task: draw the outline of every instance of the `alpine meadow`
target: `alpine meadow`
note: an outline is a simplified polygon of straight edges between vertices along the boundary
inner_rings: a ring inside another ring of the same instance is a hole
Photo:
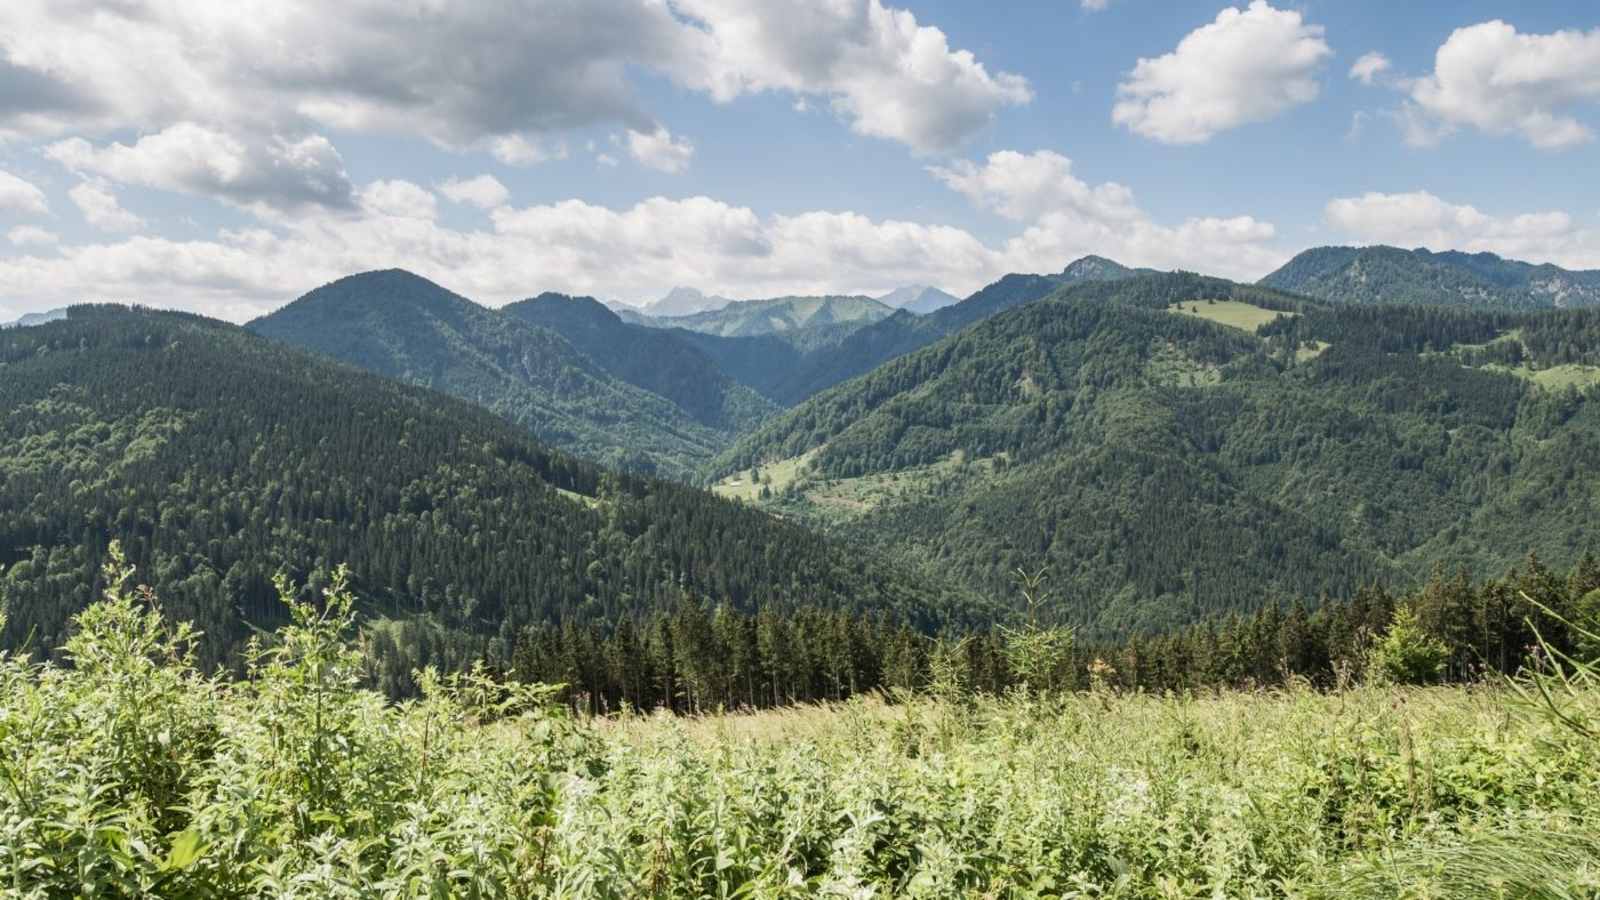
[[[1277,0],[1086,0],[993,7],[954,0],[569,0],[350,1],[16,0],[0,17],[0,898],[940,898],[1600,900],[1600,178],[1600,19],[1580,0],[1287,4]]]

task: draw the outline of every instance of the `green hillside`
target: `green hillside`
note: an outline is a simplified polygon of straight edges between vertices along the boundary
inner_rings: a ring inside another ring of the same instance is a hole
[[[794,404],[832,386],[865,373],[890,360],[926,346],[1001,311],[1037,300],[1062,286],[1087,281],[1114,281],[1134,276],[1137,271],[1101,257],[1089,256],[1075,261],[1059,274],[1049,276],[1010,274],[956,304],[945,306],[923,316],[903,311],[853,333],[838,344],[810,355],[769,394],[782,403]]]
[[[742,422],[759,413],[737,397],[726,410],[720,397],[704,396],[694,412],[615,375],[555,331],[482,307],[410,272],[391,270],[352,276],[317,289],[246,327],[263,336],[315,351],[375,373],[447,393],[477,403],[526,428],[543,441],[613,467],[684,478],[730,441],[725,419]]]
[[[254,626],[273,626],[286,613],[271,579],[282,571],[317,591],[339,563],[349,563],[368,614],[398,623],[377,647],[387,685],[404,685],[412,667],[433,660],[454,668],[481,656],[504,660],[523,629],[543,623],[592,622],[669,610],[690,597],[748,612],[818,608],[883,613],[920,627],[983,617],[885,562],[693,488],[609,472],[538,444],[527,432],[469,404],[340,365],[218,322],[191,316],[112,307],[77,307],[65,321],[0,333],[0,592],[8,615],[0,646],[50,655],[65,641],[68,618],[91,601],[110,540],[119,540],[176,620],[193,620],[203,631],[201,661],[233,663]]]
[[[1339,303],[1372,304],[1436,305],[1491,309],[1526,310],[1600,305],[1600,271],[1569,271],[1550,264],[1536,265],[1502,258],[1491,253],[1431,252],[1425,249],[1408,250],[1385,246],[1363,247],[1324,247],[1307,250],[1259,282],[1263,285]]]
[[[1413,581],[1439,560],[1497,574],[1530,550],[1567,565],[1589,545],[1600,496],[1600,405],[1575,390],[1545,388],[1533,375],[1562,365],[1566,374],[1600,371],[1600,312],[1470,313],[1418,308],[1325,307],[1262,288],[1188,275],[1162,275],[1065,287],[1049,299],[1010,310],[813,398],[755,432],[720,458],[716,473],[726,494],[753,469],[785,475],[763,503],[908,556],[938,574],[992,595],[1005,590],[1013,569],[1047,564],[1073,619],[1094,635],[1152,630],[1289,596],[1347,595],[1364,580]]]
[[[673,402],[704,426],[734,433],[749,429],[776,409],[772,403],[722,370],[715,359],[676,330],[661,330],[625,322],[615,313],[594,299],[548,293],[501,308],[501,312],[527,323],[555,331],[612,376]]]

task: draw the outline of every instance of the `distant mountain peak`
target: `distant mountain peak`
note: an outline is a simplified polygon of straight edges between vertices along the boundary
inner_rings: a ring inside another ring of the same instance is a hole
[[[893,308],[904,309],[919,314],[926,314],[959,302],[958,298],[942,290],[926,285],[906,285],[877,298],[878,302]]]
[[[708,295],[696,288],[684,286],[678,286],[669,291],[664,297],[644,307],[639,311],[654,317],[664,317],[683,316],[724,307],[735,301],[724,297]]]

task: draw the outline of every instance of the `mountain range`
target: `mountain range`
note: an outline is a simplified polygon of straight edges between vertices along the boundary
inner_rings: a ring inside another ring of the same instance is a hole
[[[67,619],[110,539],[123,540],[182,612],[215,636],[210,659],[235,660],[239,639],[275,609],[269,576],[282,567],[318,580],[339,560],[353,565],[376,613],[432,636],[399,642],[438,658],[475,659],[533,622],[590,622],[701,597],[747,610],[800,604],[873,613],[931,628],[1004,616],[1015,569],[1048,567],[1057,617],[1093,639],[1162,630],[1293,598],[1341,597],[1367,582],[1414,583],[1436,563],[1495,573],[1530,551],[1563,566],[1589,548],[1600,501],[1591,473],[1600,468],[1600,308],[1576,308],[1588,275],[1465,254],[1323,248],[1254,285],[1081,258],[1054,275],[1009,274],[967,297],[920,315],[867,297],[775,298],[665,319],[618,311],[591,298],[545,293],[493,310],[400,269],[354,275],[321,287],[243,329],[185,314],[96,306],[0,338],[0,587],[11,611],[7,645],[32,628],[53,648]],[[1371,285],[1376,259],[1415,290],[1399,304],[1389,292],[1341,294],[1336,282],[1357,270]],[[1488,297],[1458,289],[1468,275],[1504,290]]]
[[[1062,284],[809,399],[758,429],[719,459],[719,489],[911,560],[982,595],[1002,596],[1017,568],[1048,567],[1066,616],[1088,636],[1150,631],[1288,597],[1346,596],[1364,581],[1412,581],[1440,562],[1482,572],[1501,572],[1529,550],[1568,564],[1591,545],[1590,524],[1600,513],[1600,485],[1585,473],[1600,471],[1600,406],[1577,388],[1600,384],[1600,310],[1469,314],[1428,308],[1329,306],[1270,289],[1185,274],[1158,274]],[[1047,289],[1023,279],[1023,294]]]
[[[1261,281],[1263,285],[1339,303],[1437,305],[1492,309],[1567,308],[1600,305],[1600,271],[1570,271],[1550,264],[1536,265],[1502,258],[1492,253],[1431,252],[1425,249],[1406,250],[1388,246],[1318,248],[1303,252]]]
[[[889,612],[924,627],[983,618],[981,607],[964,608],[955,593],[795,525],[676,483],[614,473],[544,446],[526,431],[474,404],[352,368],[233,326],[192,315],[116,307],[74,307],[68,319],[0,334],[0,592],[6,614],[0,645],[48,654],[63,644],[70,616],[88,603],[109,541],[119,540],[145,581],[159,590],[165,612],[201,628],[201,664],[237,666],[243,641],[285,617],[272,578],[285,572],[315,593],[338,563],[349,563],[369,618],[403,623],[410,658],[398,671],[434,662],[454,668],[486,654],[503,659],[525,625],[598,622],[622,614],[661,612],[701,595],[746,612],[804,608]],[[450,341],[472,329],[433,332]]]

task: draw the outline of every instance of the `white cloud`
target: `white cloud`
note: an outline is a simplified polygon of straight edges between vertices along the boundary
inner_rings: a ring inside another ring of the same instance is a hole
[[[73,138],[48,145],[45,154],[75,172],[102,176],[113,181],[217,199],[240,207],[291,210],[312,206],[347,209],[353,207],[353,187],[345,171],[341,157],[330,142],[320,135],[309,135],[294,141],[275,136],[250,141],[210,128],[185,121],[141,138],[131,146],[116,142],[99,148],[81,138]]]
[[[694,153],[694,145],[686,139],[676,138],[665,128],[659,128],[650,133],[629,130],[627,138],[628,150],[635,160],[650,168],[677,175],[687,170]]]
[[[826,98],[854,130],[924,149],[948,147],[982,127],[998,109],[1029,100],[1028,84],[1016,75],[990,73],[968,52],[950,48],[944,33],[876,0],[832,0],[798,5],[784,0],[532,0],[486,3],[394,3],[389,0],[352,0],[332,6],[317,0],[246,0],[220,5],[208,0],[9,0],[0,6],[0,136],[106,135],[131,128],[154,134],[186,121],[240,136],[282,135],[292,142],[326,129],[416,135],[453,149],[483,147],[505,163],[528,164],[550,156],[542,136],[608,121],[648,134],[659,124],[636,95],[629,71],[654,72],[724,102],[749,92],[777,90]]]
[[[1299,11],[1275,9],[1263,0],[1254,0],[1247,9],[1226,8],[1211,22],[1184,37],[1173,52],[1154,59],[1140,59],[1132,73],[1118,88],[1119,99],[1113,109],[1113,121],[1141,135],[1167,143],[1200,143],[1219,133],[1249,123],[1265,121],[1316,98],[1319,92],[1317,72],[1332,52],[1323,38],[1323,27],[1305,23]]]
[[[470,179],[449,178],[438,186],[439,191],[447,198],[456,203],[468,204],[486,210],[504,205],[509,198],[509,191],[498,179],[488,174],[483,174]]]
[[[455,230],[432,218],[431,196],[413,183],[379,182],[360,188],[358,214],[307,213],[266,228],[221,231],[212,239],[184,241],[145,236],[85,246],[65,246],[46,255],[0,258],[0,293],[43,308],[93,297],[174,305],[240,321],[261,314],[318,285],[353,272],[400,265],[487,303],[502,303],[548,290],[641,300],[658,296],[665,285],[695,283],[710,292],[750,296],[796,293],[880,293],[897,284],[928,280],[969,292],[1002,273],[1003,257],[963,230],[907,222],[876,220],[851,212],[816,211],[792,216],[767,216],[705,197],[650,199],[628,207],[610,208],[581,201],[492,210],[489,228]]]
[[[115,194],[105,186],[96,182],[84,181],[73,187],[68,193],[71,200],[78,208],[89,225],[102,231],[124,232],[137,230],[145,225],[142,219],[122,208]]]
[[[7,239],[13,246],[53,245],[59,241],[59,236],[53,232],[32,225],[20,225],[10,229],[7,233]]]
[[[1097,12],[1103,11],[1109,7],[1110,0],[1081,0],[1081,6],[1084,10]]]
[[[553,149],[548,148],[539,142],[531,140],[521,135],[510,135],[492,138],[487,143],[490,154],[498,161],[506,165],[515,166],[529,166],[548,161],[567,158],[566,145],[558,145]]]
[[[1361,56],[1352,66],[1348,74],[1350,78],[1357,80],[1366,85],[1372,85],[1378,77],[1392,68],[1392,63],[1383,53],[1372,51]]]
[[[768,215],[707,197],[653,198],[628,206],[609,207],[578,200],[521,207],[497,205],[480,227],[456,228],[438,220],[434,194],[406,180],[375,181],[359,187],[353,213],[315,208],[256,227],[221,230],[207,240],[177,240],[145,235],[0,259],[0,294],[42,309],[94,297],[183,307],[239,321],[261,314],[320,284],[353,272],[400,265],[493,305],[549,290],[635,300],[654,298],[668,285],[692,283],[711,293],[736,296],[829,293],[882,293],[900,284],[933,282],[963,295],[1010,271],[1058,271],[1078,255],[1101,253],[1134,264],[1258,277],[1287,257],[1272,250],[1273,227],[1250,217],[1191,219],[1172,226],[1153,222],[1121,185],[1087,185],[1072,175],[1070,162],[1057,155],[1004,153],[979,164],[960,163],[934,171],[944,182],[1019,223],[1020,232],[1010,240],[989,244],[960,228],[870,217],[848,210],[817,210],[790,215]]]
[[[0,169],[0,211],[24,214],[46,214],[48,210],[47,198],[40,188],[21,178]]]
[[[598,153],[595,158],[596,164],[607,167],[617,167],[621,162],[614,156],[607,153]]]
[[[948,150],[986,125],[1001,108],[1029,103],[1033,95],[1025,78],[1004,72],[991,74],[969,51],[952,49],[941,29],[919,24],[911,12],[884,6],[879,0],[833,0],[798,4],[788,0],[675,0],[673,7],[700,23],[705,40],[690,60],[675,69],[679,80],[707,91],[723,102],[745,93],[775,90],[827,98],[838,115],[860,134],[899,141],[919,151]]]
[[[1516,134],[1540,149],[1564,149],[1594,140],[1594,130],[1572,114],[1576,108],[1600,103],[1600,27],[1586,33],[1574,30],[1543,34],[1520,34],[1512,25],[1496,20],[1456,30],[1437,50],[1433,74],[1404,83],[1410,98],[1401,122],[1410,143],[1430,144],[1464,126],[1495,135]]]
[[[1600,229],[1585,226],[1563,211],[1543,211],[1500,216],[1484,213],[1472,206],[1449,203],[1427,191],[1394,194],[1372,193],[1330,201],[1325,212],[1329,224],[1362,242],[1441,250],[1484,251],[1532,262],[1551,262],[1570,268],[1600,268]]]
[[[990,155],[981,166],[969,161],[929,169],[937,178],[984,208],[1029,225],[1022,234],[1008,241],[1001,251],[1004,269],[1012,271],[1052,271],[1085,254],[1109,256],[1129,265],[1169,269],[1182,268],[1246,279],[1258,278],[1288,257],[1270,244],[1276,236],[1275,226],[1249,216],[1192,218],[1174,227],[1154,222],[1136,203],[1131,189],[1113,182],[1093,186],[1072,175],[1070,159],[1049,151],[1026,154],[1004,150]]]
[[[377,216],[401,219],[433,220],[437,213],[436,197],[430,192],[408,180],[378,180],[360,190],[360,203],[365,210]]]

